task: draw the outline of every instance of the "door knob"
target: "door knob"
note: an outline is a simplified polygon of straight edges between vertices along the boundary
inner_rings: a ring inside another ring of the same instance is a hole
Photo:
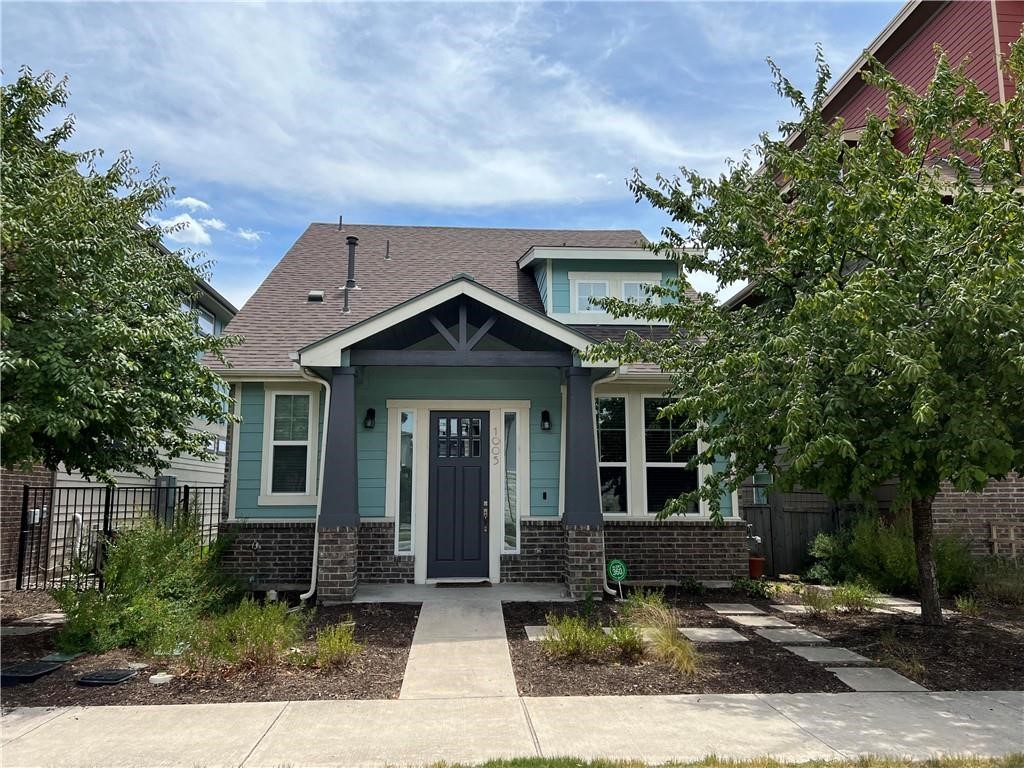
[[[485,534],[488,530],[489,508],[489,500],[484,500],[482,504],[483,531]]]

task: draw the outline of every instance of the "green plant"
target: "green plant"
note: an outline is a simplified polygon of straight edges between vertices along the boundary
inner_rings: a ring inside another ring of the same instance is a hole
[[[603,631],[602,627],[580,616],[568,615],[560,616],[552,613],[547,615],[547,635],[541,642],[542,647],[551,657],[583,661],[599,661],[611,645],[611,638]]]
[[[960,595],[955,598],[955,607],[958,612],[969,617],[976,617],[980,616],[982,612],[980,603],[976,597],[969,595]]]
[[[918,592],[918,570],[910,512],[904,511],[888,521],[874,513],[863,512],[841,529],[833,533],[819,533],[808,549],[815,562],[806,574],[807,578],[830,584],[849,582],[865,582],[880,591],[893,594],[912,595]],[[965,543],[957,537],[950,535],[936,537],[934,548],[938,582],[940,593],[949,596],[969,591],[977,577],[977,565]]]
[[[887,630],[880,636],[880,643],[882,651],[880,661],[885,665],[894,669],[906,677],[919,681],[923,679],[926,669],[917,652],[903,647],[900,643],[894,630]]]
[[[307,621],[306,615],[300,611],[289,611],[288,606],[280,602],[259,603],[247,598],[233,610],[205,621],[196,633],[192,643],[190,655],[194,669],[208,672],[223,667],[256,671],[264,671],[276,664],[286,651],[301,640]]]
[[[860,583],[846,583],[835,586],[831,591],[831,601],[837,609],[853,613],[863,613],[877,607],[877,592],[868,585]]]
[[[108,546],[104,570],[104,591],[92,590],[77,591],[71,587],[55,590],[54,597],[66,614],[66,623],[57,637],[57,645],[66,652],[102,652],[118,647],[137,647],[146,652],[167,652],[188,638],[201,615],[221,608],[234,596],[234,585],[216,569],[223,545],[204,547],[196,518],[183,514],[173,526],[159,526],[147,519],[132,529],[118,532]]]
[[[323,669],[327,669],[346,665],[363,650],[363,646],[355,640],[355,625],[349,621],[344,623],[333,625],[325,629],[318,630],[315,637],[316,649],[315,657],[317,666]]]
[[[708,589],[704,583],[692,576],[685,575],[680,578],[678,586],[680,593],[697,596],[702,596],[706,594]]]
[[[675,610],[665,605],[648,604],[643,611],[638,613],[633,621],[639,620],[643,622],[643,628],[647,631],[651,655],[670,666],[674,670],[683,675],[690,676],[694,674],[697,668],[699,658],[693,643],[679,632],[679,616]]]
[[[771,599],[776,590],[775,585],[763,579],[752,579],[743,577],[733,581],[733,587],[747,595],[748,597],[762,599]]]
[[[983,561],[979,567],[977,586],[978,595],[982,598],[993,602],[1017,606],[1024,605],[1024,566],[1005,558],[991,557]]]
[[[644,640],[642,628],[622,622],[615,622],[610,628],[609,636],[611,648],[619,659],[625,663],[634,663],[642,657],[644,652]]]
[[[642,617],[652,608],[666,608],[667,604],[664,592],[661,590],[647,589],[640,587],[632,590],[625,600],[620,605],[620,611],[624,621],[636,625],[642,621]]]
[[[829,590],[813,587],[807,587],[800,594],[803,604],[807,606],[811,615],[821,616],[834,612],[836,607]]]

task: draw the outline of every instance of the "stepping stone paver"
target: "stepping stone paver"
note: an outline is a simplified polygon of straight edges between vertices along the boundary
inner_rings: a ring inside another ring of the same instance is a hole
[[[806,630],[799,628],[761,628],[755,629],[755,633],[774,643],[784,644],[789,643],[797,644],[828,643],[827,639]]]
[[[751,615],[766,614],[764,611],[750,604],[740,603],[706,603],[705,605],[717,613],[728,615]]]
[[[557,631],[552,629],[545,625],[528,625],[524,627],[528,640],[536,642],[547,638],[549,630],[552,632],[553,636],[557,636]]]
[[[748,642],[748,638],[742,635],[732,628],[702,628],[680,628],[680,632],[686,637],[694,642],[723,643]]]
[[[915,606],[919,607],[919,603],[920,602],[904,598],[887,596],[883,596],[876,599],[875,602],[883,606]]]
[[[708,589],[727,589],[732,587],[733,582],[729,580],[701,580],[700,583]]]
[[[900,605],[887,605],[887,610],[890,612],[896,612],[914,615],[921,615],[921,607],[918,605]],[[942,615],[947,616],[956,614],[954,611],[947,609],[941,609]]]
[[[66,618],[64,611],[57,611],[38,614],[27,618],[22,619],[17,623],[22,624],[41,624],[53,625],[65,623]]]
[[[801,604],[772,604],[771,608],[785,614],[805,614],[810,612],[809,606]]]
[[[726,618],[731,621],[742,626],[753,627],[790,628],[795,628],[795,625],[779,617],[771,616],[728,615]]]
[[[846,648],[825,646],[784,646],[785,649],[809,661],[817,663],[839,664],[854,663],[871,663],[871,660]]]
[[[889,668],[826,667],[827,671],[831,672],[841,681],[857,692],[916,692],[927,691],[927,689]]]
[[[46,662],[50,662],[65,663],[73,660],[85,654],[82,653],[65,653],[55,652],[44,657],[39,661]]]
[[[9,636],[19,636],[30,635],[46,631],[51,628],[47,626],[25,626],[5,625],[0,628],[0,636],[4,637]]]

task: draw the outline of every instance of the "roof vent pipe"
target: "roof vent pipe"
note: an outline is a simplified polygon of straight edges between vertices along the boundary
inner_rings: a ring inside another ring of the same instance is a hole
[[[386,260],[390,260],[390,241],[388,238],[386,241],[386,250],[384,258]]]
[[[343,228],[343,215],[339,213],[338,226],[338,231],[341,231]]]
[[[346,240],[348,247],[348,274],[345,286],[342,289],[344,293],[343,314],[348,314],[350,310],[349,305],[350,295],[351,291],[360,290],[356,282],[355,275],[355,253],[358,242],[358,238],[354,236],[348,236]]]

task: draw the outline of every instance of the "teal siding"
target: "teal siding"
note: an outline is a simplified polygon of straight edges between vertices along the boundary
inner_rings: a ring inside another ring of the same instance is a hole
[[[258,502],[262,475],[262,454],[265,399],[264,385],[260,383],[243,383],[239,392],[241,422],[238,426],[238,461],[232,472],[236,479],[235,491],[236,495],[235,512],[237,518],[311,518],[315,516],[315,507],[311,505],[260,506]],[[311,452],[311,460],[318,462],[317,449],[322,438],[324,407],[324,395],[321,387],[320,397],[318,438]]]
[[[552,312],[549,301],[547,286],[547,259],[536,263],[533,271],[538,289],[546,312]]]
[[[554,313],[567,313],[572,311],[571,306],[570,285],[568,276],[569,272],[600,272],[609,273],[662,272],[662,285],[666,285],[668,280],[678,277],[678,266],[675,262],[660,260],[650,260],[625,262],[606,260],[553,260],[552,269],[553,297]],[[538,273],[542,270],[538,268]]]
[[[359,460],[359,496],[360,514],[364,517],[383,517],[385,512],[387,412],[386,403],[388,399],[530,400],[530,516],[558,516],[561,407],[560,373],[555,369],[444,368],[399,368],[369,367],[364,370],[357,383],[357,441]],[[362,427],[362,417],[369,407],[376,410],[376,425],[372,431]],[[540,422],[542,410],[550,411],[552,426],[550,431],[541,431]]]
[[[720,497],[720,511],[723,517],[728,517],[733,514],[732,505],[732,492],[723,487]],[[713,470],[718,473],[724,473],[728,466],[728,462],[726,458],[721,456],[716,456],[712,466]]]

